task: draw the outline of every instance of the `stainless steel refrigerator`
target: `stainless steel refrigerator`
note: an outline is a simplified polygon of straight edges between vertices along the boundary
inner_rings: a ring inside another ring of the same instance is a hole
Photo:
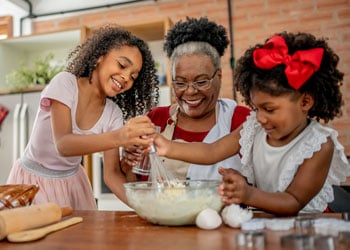
[[[40,92],[24,92],[26,93],[4,94],[0,95],[0,104],[9,110],[8,114],[0,126],[0,185],[5,184],[11,168],[15,160],[21,156],[26,146],[31,133],[37,110],[39,106],[40,96]]]

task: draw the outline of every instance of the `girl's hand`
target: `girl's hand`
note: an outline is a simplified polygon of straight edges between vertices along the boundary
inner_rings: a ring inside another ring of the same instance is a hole
[[[154,135],[154,145],[155,145],[157,150],[157,154],[160,156],[167,156],[167,151],[168,153],[171,149],[171,141],[167,139],[163,136],[160,134],[158,133]]]
[[[220,167],[218,171],[222,176],[222,182],[219,187],[218,193],[222,196],[222,201],[225,205],[234,204],[244,204],[247,199],[249,198],[250,194],[251,186],[247,183],[245,178],[241,175],[239,171],[232,169],[227,169]]]
[[[120,140],[116,143],[118,146],[129,147],[133,147],[134,145],[141,146],[141,148],[148,148],[153,143],[153,139],[151,135],[155,133],[154,125],[151,121],[149,117],[145,116],[139,116],[130,119],[119,131],[119,135],[116,139]]]

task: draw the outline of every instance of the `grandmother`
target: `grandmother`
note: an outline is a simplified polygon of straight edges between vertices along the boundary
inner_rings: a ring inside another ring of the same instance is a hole
[[[221,59],[229,43],[225,28],[203,17],[197,19],[187,17],[185,21],[178,21],[165,37],[164,49],[170,58],[172,78],[172,92],[176,101],[174,105],[153,108],[148,114],[155,126],[160,126],[162,135],[171,140],[191,142],[195,141],[212,142],[226,135],[243,123],[250,111],[247,107],[237,105],[235,100],[219,98],[222,80]],[[162,158],[163,165],[173,176],[181,180],[188,179],[192,180],[201,179],[222,179],[217,170],[219,166],[240,170],[241,166],[239,154],[212,165],[197,165],[166,158]],[[121,169],[127,176],[129,181],[134,181],[138,179],[130,169],[141,160],[141,152],[134,147],[124,149]],[[145,181],[148,177],[140,177]]]

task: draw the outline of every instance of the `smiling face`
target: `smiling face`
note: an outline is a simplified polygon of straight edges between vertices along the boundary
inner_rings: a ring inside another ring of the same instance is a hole
[[[112,97],[119,93],[123,92],[131,88],[140,71],[142,67],[142,57],[141,53],[137,47],[123,46],[116,49],[112,49],[109,53],[99,58],[95,72],[97,77],[96,78],[100,85],[102,91],[108,96]]]
[[[251,100],[255,110],[258,122],[261,124],[267,134],[267,140],[270,145],[275,146],[281,146],[286,144],[295,138],[307,125],[307,116],[308,110],[313,106],[313,100],[308,94],[291,94],[291,93],[280,96],[273,96],[264,92],[256,90],[251,90]]]
[[[190,85],[185,91],[177,92],[173,90],[177,102],[180,108],[180,112],[184,115],[197,119],[215,112],[216,103],[220,91],[221,81],[221,71],[219,70],[215,75],[210,87],[206,90],[197,90]],[[173,80],[189,83],[190,82],[211,79],[216,69],[208,56],[204,56],[192,55],[190,56],[182,56],[176,59],[173,72]]]

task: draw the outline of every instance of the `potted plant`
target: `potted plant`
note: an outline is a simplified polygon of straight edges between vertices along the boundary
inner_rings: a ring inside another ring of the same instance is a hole
[[[49,83],[49,82],[56,74],[64,69],[64,65],[57,64],[52,66],[51,62],[54,58],[54,53],[49,53],[44,59],[38,58],[33,61],[33,66],[31,67],[26,66],[24,63],[21,63],[21,67],[10,72],[6,77],[6,83],[8,87],[12,90],[27,89],[39,85],[45,85]]]

